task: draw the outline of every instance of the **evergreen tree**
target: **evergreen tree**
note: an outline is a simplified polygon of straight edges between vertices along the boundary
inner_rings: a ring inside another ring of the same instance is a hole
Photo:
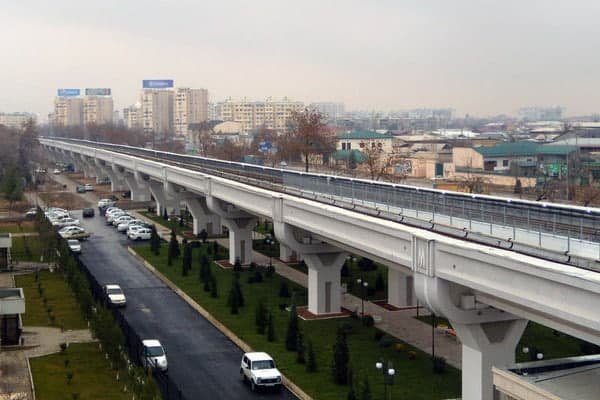
[[[306,362],[305,357],[305,348],[303,335],[301,331],[299,331],[298,333],[297,346],[296,345],[297,349],[296,348],[297,355],[296,362],[300,364],[304,364]]]
[[[241,289],[240,282],[239,284],[240,274],[238,273],[234,273],[234,279],[235,283],[234,287],[236,291],[236,296],[238,301],[238,305],[239,307],[243,307],[245,305],[245,301],[244,296]]]
[[[210,283],[211,291],[210,291],[212,299],[213,298],[217,298],[218,296],[217,280],[215,274],[211,274],[211,279]]]
[[[297,349],[299,328],[299,322],[295,302],[293,299],[291,309],[287,330],[285,344],[287,350],[292,351],[296,351]]]
[[[265,334],[265,331],[267,323],[267,312],[266,308],[262,299],[260,299],[257,304],[256,308],[255,317],[255,322],[257,330],[257,333],[262,335]]]
[[[375,287],[376,291],[381,291],[385,290],[385,283],[382,272],[380,271],[379,271],[376,278]]]
[[[210,263],[208,257],[203,253],[201,253],[199,261],[200,264],[199,277],[202,282],[206,282],[210,275]]]
[[[347,384],[348,374],[349,351],[345,332],[340,325],[337,330],[336,338],[336,342],[334,346],[332,369],[332,373],[333,381],[337,384]]]
[[[168,221],[168,213],[166,207],[163,210],[163,215],[162,215],[164,220],[167,221]]]
[[[233,268],[234,271],[237,272],[241,272],[242,270],[242,266],[239,258],[236,258],[235,261]]]
[[[285,298],[289,298],[291,296],[287,282],[284,280],[282,280],[280,284],[279,293],[279,297]]]
[[[184,251],[183,249],[182,268],[182,274],[183,276],[187,276],[192,268],[192,248],[190,242],[189,244],[185,238],[183,241],[183,245]]]
[[[232,286],[229,292],[227,305],[231,308],[230,309],[231,314],[238,314],[239,310],[239,302],[236,287],[236,280],[234,277],[232,281]]]
[[[364,378],[362,384],[361,390],[361,394],[360,399],[363,400],[372,400],[372,396],[369,382],[367,373],[366,375],[365,373]]]
[[[522,183],[520,179],[516,179],[515,185],[514,188],[514,194],[522,194],[523,190],[522,189]]]
[[[267,321],[267,339],[269,342],[273,342],[276,340],[275,333],[273,318],[273,317],[272,313],[269,313]]]
[[[315,372],[317,371],[317,367],[316,356],[315,354],[313,345],[311,340],[309,340],[307,344],[307,351],[308,355],[306,367],[307,372]]]
[[[160,254],[160,245],[161,240],[157,232],[155,225],[151,225],[151,232],[150,245],[152,253],[157,256]]]
[[[205,244],[208,237],[208,231],[207,233],[206,229],[202,229],[200,233],[198,235],[200,239],[201,239],[203,244]]]
[[[213,253],[215,260],[218,256],[219,246],[216,240],[215,242],[214,240],[213,245]]]
[[[179,256],[179,246],[174,230],[172,230],[171,233],[167,257],[167,265],[170,266],[172,265],[172,261]]]
[[[204,282],[203,288],[204,292],[210,292],[211,290],[211,286],[212,274],[209,270],[209,275],[207,279]]]

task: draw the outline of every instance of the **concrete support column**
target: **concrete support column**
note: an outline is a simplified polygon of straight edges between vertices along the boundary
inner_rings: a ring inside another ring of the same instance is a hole
[[[158,217],[164,214],[165,210],[169,213],[171,211],[176,214],[178,214],[180,209],[180,202],[179,195],[174,187],[169,183],[165,184],[153,181],[149,181],[148,187],[154,198],[156,203],[156,213]]]
[[[194,235],[198,235],[203,229],[210,235],[222,234],[222,227],[220,217],[209,210],[207,205],[206,198],[200,196],[192,195],[190,196],[185,196],[182,200],[190,212],[193,218],[193,231]]]
[[[136,201],[150,201],[150,193],[147,182],[144,180],[139,172],[135,172],[134,174],[124,174],[124,179],[131,192],[131,200]]]
[[[257,218],[246,212],[211,196],[206,198],[206,203],[209,210],[220,217],[222,224],[228,228],[229,232],[229,262],[233,264],[238,260],[244,265],[252,262],[252,235],[253,229],[256,225]]]
[[[313,238],[310,233],[294,227],[281,221],[277,211],[277,205],[280,199],[275,199],[276,209],[274,221],[274,227],[275,235],[279,242],[296,252],[304,260],[308,267],[308,310],[314,314],[340,313],[341,309],[341,300],[342,296],[341,285],[341,269],[348,254],[335,247]]]
[[[477,324],[463,324],[450,320],[451,323],[462,343],[462,400],[473,400],[477,399],[488,400],[494,400],[492,375],[491,371],[492,366],[503,367],[514,363],[516,347],[527,324],[527,320],[516,320],[492,322]]]
[[[111,183],[111,192],[119,191],[123,191],[127,187],[126,184],[119,174],[114,170],[112,166],[108,165],[102,165],[99,160],[96,160],[96,165],[100,170],[103,176],[108,177]]]
[[[280,255],[279,257],[281,261],[286,262],[292,262],[296,260],[297,259],[297,255],[295,251],[294,251],[289,247],[281,243],[280,244]]]
[[[341,270],[347,255],[344,251],[335,253],[304,254],[303,258],[308,267],[308,310],[314,314],[322,314],[337,313],[341,311]]]
[[[420,300],[437,315],[446,317],[450,322],[462,344],[462,400],[494,400],[491,366],[504,367],[514,363],[516,346],[527,324],[527,320],[523,320],[509,313],[488,306],[478,302],[476,296],[471,289],[446,281],[431,274],[435,266],[429,263],[427,252],[423,252],[420,266],[422,271],[428,270],[426,274],[420,273],[415,273],[415,289]]]
[[[403,307],[414,306],[418,303],[414,291],[414,285],[412,276],[391,268],[388,268],[388,303],[397,307]]]

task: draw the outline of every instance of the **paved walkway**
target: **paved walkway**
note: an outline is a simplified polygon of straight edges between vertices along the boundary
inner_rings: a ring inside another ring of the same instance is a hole
[[[376,326],[383,331],[402,340],[407,343],[429,354],[432,352],[432,326],[416,319],[416,309],[410,309],[395,311],[389,311],[373,303],[365,301],[365,313],[373,315],[377,321]],[[460,344],[456,338],[448,335],[442,331],[434,330],[435,350],[436,355],[444,357],[449,364],[457,368],[461,367],[462,350]],[[302,272],[287,265],[276,258],[271,258],[253,250],[252,260],[259,264],[266,265],[271,261],[277,273],[304,287],[308,287],[308,276]],[[361,310],[361,299],[350,294],[343,294],[342,307],[351,310]],[[155,225],[159,236],[168,241],[170,237],[170,230],[160,225],[139,213],[134,212],[138,218]],[[221,238],[216,241],[225,248],[229,248],[229,239]],[[421,310],[421,315],[428,315],[427,311]],[[180,242],[182,237],[177,237]]]

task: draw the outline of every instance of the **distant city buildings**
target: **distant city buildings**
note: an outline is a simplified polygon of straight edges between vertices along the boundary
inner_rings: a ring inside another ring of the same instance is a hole
[[[141,96],[141,126],[145,134],[152,135],[156,139],[161,139],[172,135],[173,131],[174,94],[174,92],[170,87],[169,89],[143,89]]]
[[[24,112],[16,112],[12,113],[0,113],[0,125],[4,126],[10,129],[21,129],[26,122],[31,119],[36,120],[35,114],[28,113]]]
[[[58,89],[54,102],[54,113],[50,114],[50,123],[55,127],[81,127],[85,125],[98,125],[109,124],[113,122],[113,117],[114,107],[110,88],[88,88],[84,90],[86,95],[82,97],[80,89]]]
[[[217,119],[225,121],[231,121],[241,123],[243,132],[247,132],[264,127],[264,128],[283,131],[288,129],[290,123],[294,112],[302,112],[304,109],[304,103],[299,101],[293,101],[287,98],[277,101],[271,100],[270,98],[265,101],[233,100],[229,99],[225,101],[217,103],[216,108]]]
[[[325,117],[327,121],[331,123],[335,123],[339,119],[344,118],[345,110],[344,103],[340,102],[315,102],[310,104],[309,108],[314,109],[318,111]]]
[[[137,104],[127,107],[123,109],[123,122],[126,127],[130,129],[141,129],[142,125],[142,117],[141,104],[137,102]]]
[[[562,119],[563,108],[558,106],[554,107],[523,107],[518,110],[518,115],[520,119],[533,122],[538,121],[558,121]]]
[[[177,88],[175,91],[174,118],[174,130],[176,136],[188,136],[189,132],[189,124],[202,122],[208,120],[209,116],[208,101],[208,93],[207,89]]]

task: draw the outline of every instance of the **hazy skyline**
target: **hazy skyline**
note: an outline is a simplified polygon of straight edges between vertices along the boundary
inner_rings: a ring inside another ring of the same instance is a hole
[[[31,111],[44,115],[51,111],[57,87],[111,87],[117,109],[137,102],[143,78],[173,78],[177,86],[205,87],[214,102],[228,97],[256,99],[288,97],[304,101],[343,101],[347,109],[384,110],[429,107],[453,107],[459,115],[514,114],[520,106],[565,106],[568,116],[600,111],[599,79],[600,3],[589,0],[555,1],[372,1],[342,0],[290,2],[278,0],[197,2],[190,0],[169,1],[107,0],[92,3],[72,0],[34,1],[4,4],[0,15],[2,95],[0,99],[0,112]]]

